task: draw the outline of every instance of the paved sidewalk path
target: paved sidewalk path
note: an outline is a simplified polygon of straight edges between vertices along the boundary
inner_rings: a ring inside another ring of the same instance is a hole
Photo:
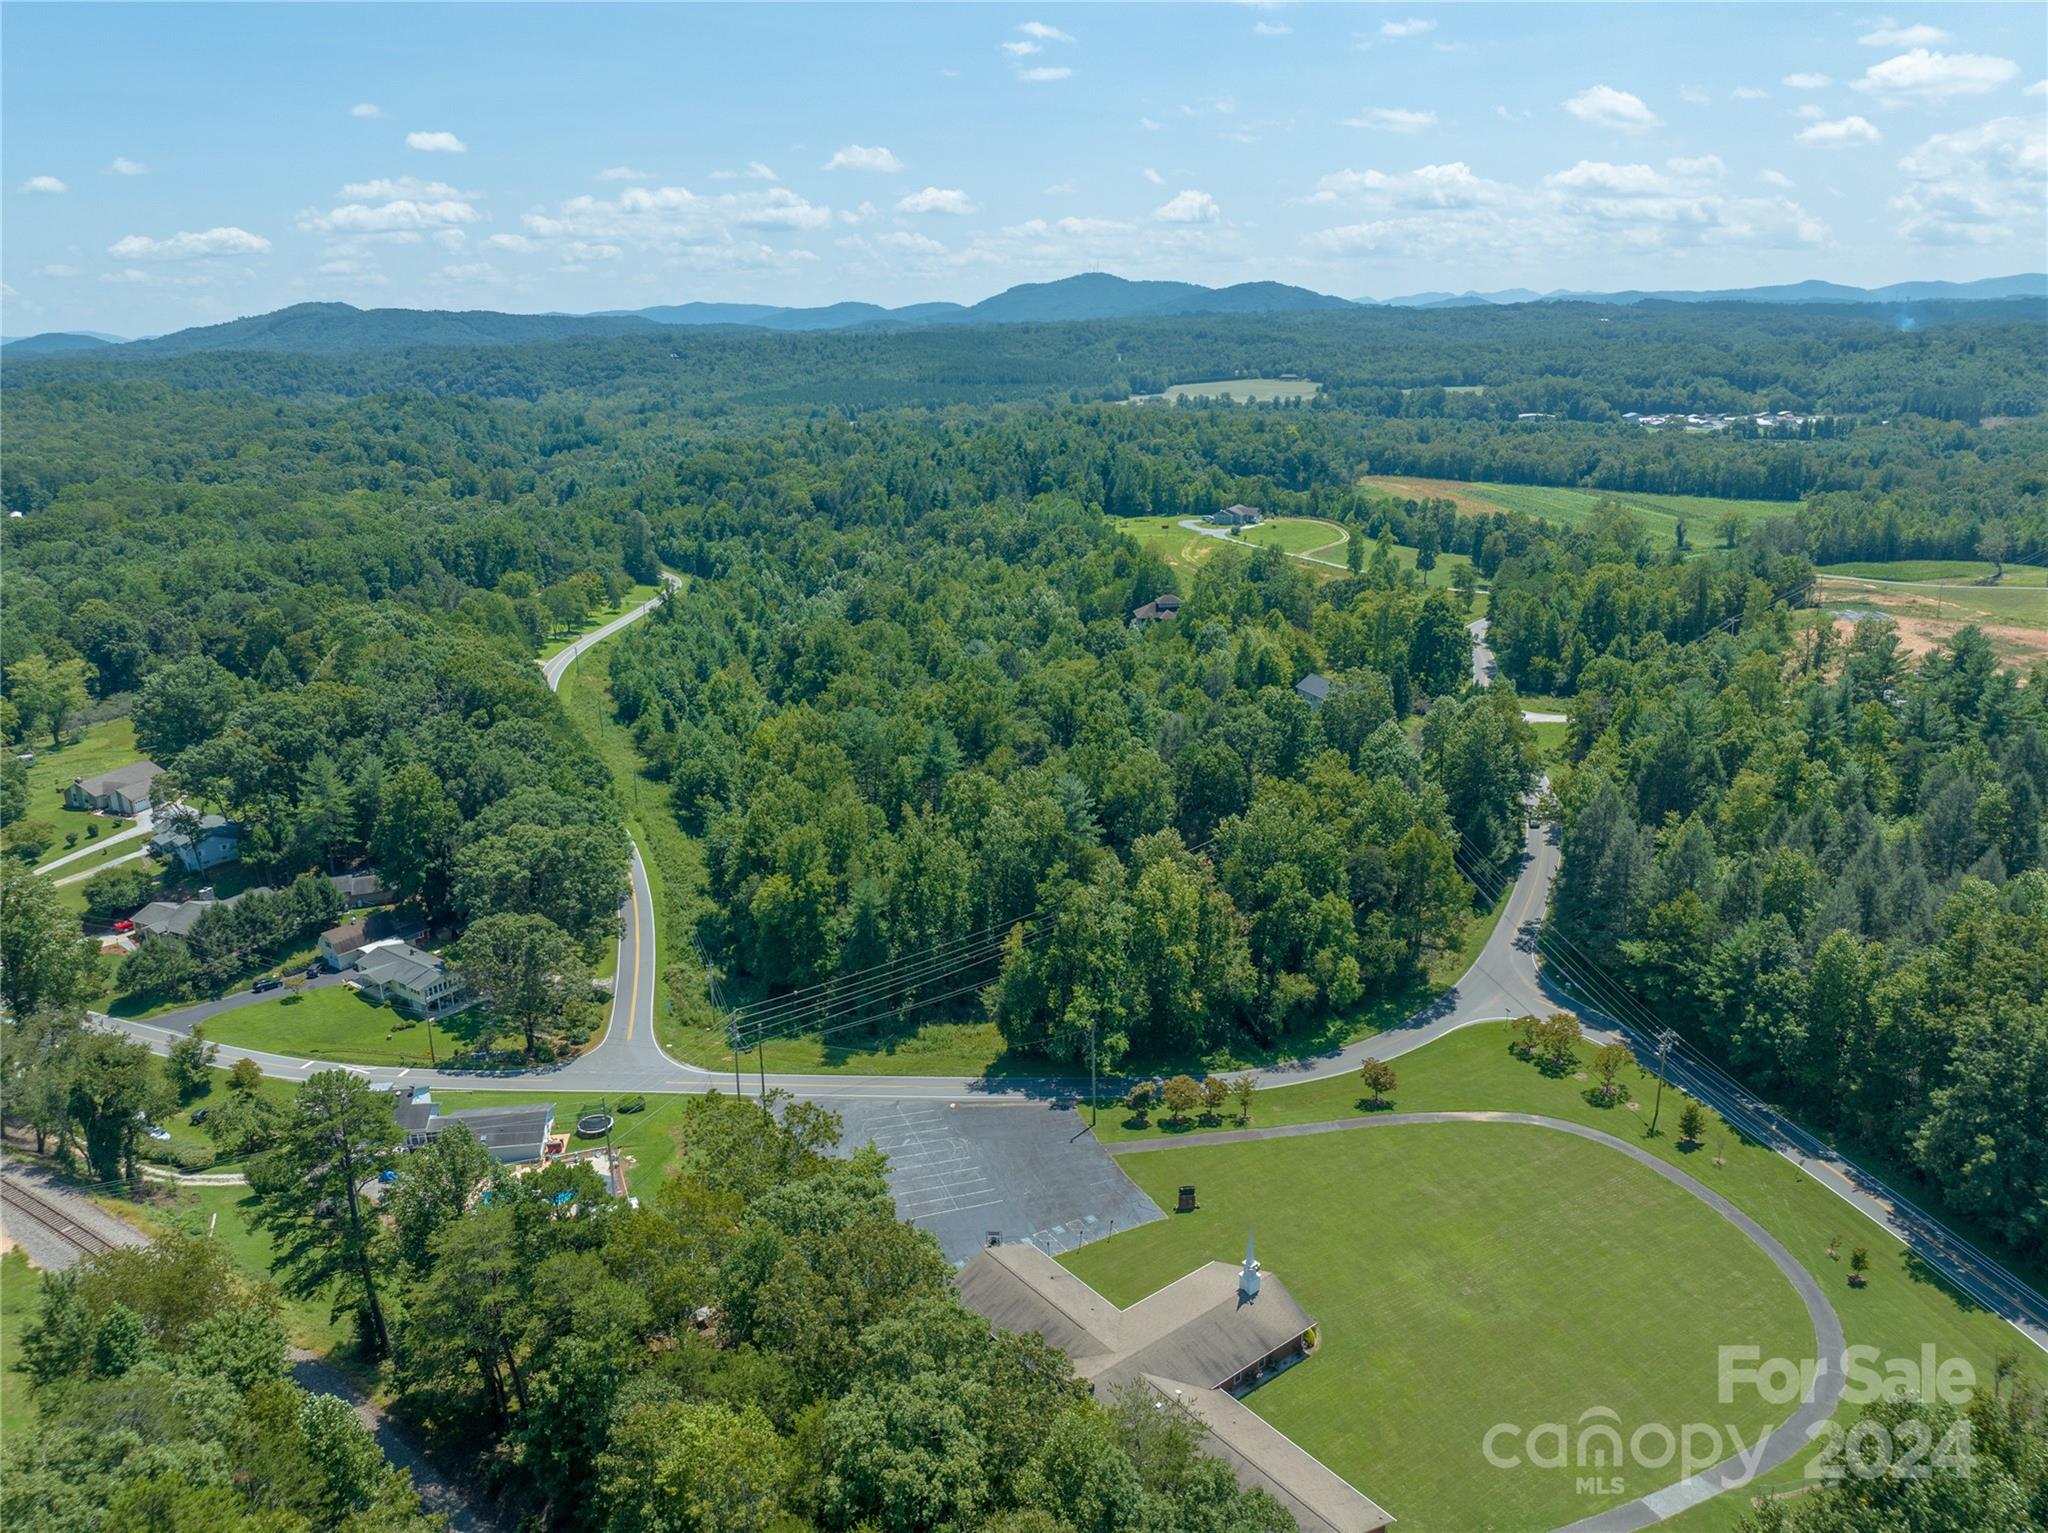
[[[1729,1200],[1670,1163],[1629,1142],[1587,1126],[1538,1115],[1509,1112],[1392,1113],[1316,1123],[1220,1132],[1174,1141],[1148,1141],[1109,1147],[1115,1157],[1167,1150],[1423,1124],[1507,1123],[1566,1133],[1614,1149],[1701,1201],[1747,1236],[1782,1273],[1803,1302],[1814,1330],[1819,1367],[1810,1398],[1757,1445],[1673,1485],[1574,1523],[1560,1533],[1633,1533],[1725,1492],[1742,1486],[1795,1458],[1836,1411],[1846,1384],[1845,1340],[1839,1318],[1815,1279],[1776,1238]]]

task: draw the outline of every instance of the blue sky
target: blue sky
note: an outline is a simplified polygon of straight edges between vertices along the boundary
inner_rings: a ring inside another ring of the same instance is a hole
[[[1012,284],[1093,269],[1213,283],[1274,278],[1356,298],[1434,289],[1744,285],[1817,276],[1857,283],[1996,275],[2048,265],[2044,151],[2048,34],[2039,5],[1933,6],[1896,14],[1836,5],[1068,6],[14,5],[0,62],[1,273],[7,334],[68,327],[146,334],[322,298],[377,305],[584,311],[706,299],[778,302],[973,300]]]

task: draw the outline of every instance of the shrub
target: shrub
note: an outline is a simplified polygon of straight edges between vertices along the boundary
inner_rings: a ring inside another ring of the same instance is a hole
[[[622,1099],[617,1105],[617,1112],[621,1114],[628,1114],[637,1113],[645,1110],[647,1104],[644,1096],[636,1094]]]
[[[215,1164],[216,1154],[214,1147],[207,1143],[186,1143],[177,1145],[172,1149],[171,1160],[179,1169],[187,1171],[203,1171]]]

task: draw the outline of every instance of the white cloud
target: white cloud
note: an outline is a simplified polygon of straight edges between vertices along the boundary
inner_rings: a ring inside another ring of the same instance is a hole
[[[617,244],[579,241],[569,241],[561,247],[564,258],[577,261],[608,260],[620,258],[624,251]]]
[[[1711,105],[1713,99],[1712,94],[1699,86],[1681,86],[1679,93],[1681,101],[1688,105],[1701,106]]]
[[[1042,189],[1045,195],[1071,195],[1078,191],[1079,187],[1078,181],[1071,179],[1051,184]]]
[[[1398,108],[1378,107],[1368,109],[1357,117],[1344,120],[1344,126],[1394,133],[1416,133],[1436,126],[1438,119],[1435,111]]]
[[[1908,185],[1890,204],[1901,216],[1899,235],[1918,244],[1994,244],[2028,233],[2037,240],[2044,197],[2048,195],[2048,129],[2038,117],[2026,119],[2007,115],[1968,129],[1931,136],[1898,161]]]
[[[942,243],[923,234],[909,231],[890,231],[875,236],[873,242],[875,247],[922,256],[945,256],[949,249]]]
[[[353,105],[350,109],[350,116],[361,119],[376,119],[381,118],[385,115],[380,106],[370,102],[360,102]]]
[[[1174,223],[1195,223],[1216,221],[1220,216],[1220,209],[1212,195],[1198,190],[1184,189],[1154,211],[1154,217],[1162,221]]]
[[[825,170],[852,170],[885,173],[897,173],[905,167],[887,147],[850,144],[835,152],[824,166]]]
[[[81,275],[81,269],[75,266],[61,263],[54,263],[40,267],[40,275],[48,278],[59,279],[75,278]]]
[[[448,153],[467,153],[467,145],[456,134],[446,131],[414,131],[407,134],[406,145],[414,151]]]
[[[615,165],[601,170],[597,175],[598,180],[608,182],[639,182],[651,179],[650,173],[628,165]]]
[[[756,160],[747,162],[746,173],[749,178],[770,182],[777,182],[780,178],[772,168],[763,162]]]
[[[484,242],[489,248],[518,252],[529,252],[540,248],[538,242],[524,235],[513,233],[497,233],[488,237]]]
[[[1668,161],[1663,171],[1644,164],[1583,160],[1529,188],[1478,177],[1465,162],[1426,165],[1409,172],[1343,171],[1321,178],[1306,202],[1348,205],[1364,215],[1356,221],[1320,231],[1307,239],[1308,248],[1332,255],[1387,253],[1433,261],[1468,259],[1474,249],[1492,247],[1561,254],[1592,247],[1655,250],[1683,247],[1748,246],[1763,249],[1808,248],[1825,239],[1821,223],[1788,199],[1733,196],[1723,189],[1723,167],[1713,155]]]
[[[1035,21],[1021,24],[1016,30],[1029,38],[1042,42],[1052,42],[1071,43],[1076,40],[1069,34],[1057,28]]]
[[[1826,109],[1817,103],[1805,103],[1796,108],[1793,114],[1797,119],[1805,121],[1818,121],[1824,119],[1827,115]]]
[[[2048,95],[2048,77],[2027,87],[2022,93],[2030,97],[2037,97]]]
[[[298,225],[304,231],[358,235],[393,235],[401,232],[443,230],[477,222],[480,216],[472,201],[473,195],[444,182],[399,175],[345,184],[339,191],[344,202],[323,213],[308,209],[299,216]]]
[[[1432,20],[1412,19],[1389,21],[1382,24],[1379,34],[1390,39],[1402,39],[1424,35],[1435,29],[1437,23]]]
[[[522,219],[526,233],[540,239],[651,247],[685,264],[785,270],[791,262],[807,258],[805,252],[779,250],[752,236],[749,231],[812,231],[833,223],[832,209],[811,203],[781,185],[709,196],[674,187],[626,187],[614,201],[583,195],[566,200],[554,214],[528,213]]]
[[[1760,173],[1759,178],[1766,184],[1779,189],[1791,190],[1795,184],[1792,179],[1777,170],[1768,169]]]
[[[109,246],[109,254],[120,260],[166,259],[267,253],[272,247],[269,240],[237,227],[225,226],[199,232],[181,232],[162,240],[140,235],[129,235]]]
[[[1923,24],[1899,25],[1887,18],[1872,31],[1859,37],[1858,42],[1865,46],[1888,48],[1916,48],[1947,41],[1950,34],[1939,27]]]
[[[1155,186],[1163,186],[1166,178],[1154,168],[1149,166],[1143,168],[1141,173],[1145,180]]]
[[[1263,21],[1255,22],[1253,29],[1254,35],[1267,36],[1283,36],[1292,34],[1292,28],[1284,23]]]
[[[1633,132],[1656,127],[1661,121],[1640,98],[1631,93],[1600,84],[1589,88],[1562,102],[1563,109],[1579,120],[1593,125]]]
[[[1065,66],[1036,66],[1018,70],[1015,77],[1020,81],[1030,83],[1041,83],[1065,80],[1072,76],[1074,70]]]
[[[435,231],[431,237],[436,244],[452,252],[462,250],[466,246],[468,235],[464,229],[457,227],[447,227]]]
[[[1768,98],[1768,92],[1760,88],[1751,86],[1737,87],[1731,91],[1731,98],[1744,101],[1762,100]]]
[[[1955,96],[1983,94],[2009,82],[2019,71],[2013,60],[1984,55],[1939,53],[1923,48],[1916,48],[1869,67],[1853,88],[1890,101],[1941,101]]]
[[[140,176],[148,174],[149,168],[146,164],[121,156],[116,156],[104,169],[103,173],[127,177]]]
[[[1789,88],[1805,90],[1813,90],[1824,89],[1832,83],[1830,77],[1823,73],[1811,72],[1796,72],[1783,76],[1781,83]]]
[[[464,282],[493,280],[497,275],[495,268],[489,262],[476,262],[467,264],[447,265],[442,268],[442,274],[451,279]]]
[[[1000,45],[1003,51],[1014,57],[1024,57],[1036,54],[1042,51],[1042,43],[1030,40],[1005,40]]]
[[[21,183],[19,190],[25,193],[60,194],[69,190],[67,184],[57,177],[49,175],[35,175]]]
[[[896,212],[910,214],[938,214],[965,216],[978,210],[963,190],[928,186],[919,191],[907,195],[896,203]]]
[[[1153,132],[1160,131],[1163,127],[1162,123],[1148,116],[1141,116],[1138,123],[1144,131]]]
[[[1796,134],[1796,141],[1809,147],[1838,148],[1874,144],[1881,140],[1881,133],[1872,123],[1857,114],[1840,119],[1816,122]]]

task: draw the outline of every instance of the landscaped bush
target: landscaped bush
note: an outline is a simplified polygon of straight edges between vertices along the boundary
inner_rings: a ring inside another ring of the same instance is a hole
[[[170,1159],[179,1169],[190,1172],[202,1171],[211,1167],[216,1161],[216,1151],[210,1143],[184,1143],[173,1147]]]
[[[646,1100],[644,1096],[638,1094],[622,1099],[617,1105],[617,1112],[621,1114],[637,1113],[646,1110]]]

